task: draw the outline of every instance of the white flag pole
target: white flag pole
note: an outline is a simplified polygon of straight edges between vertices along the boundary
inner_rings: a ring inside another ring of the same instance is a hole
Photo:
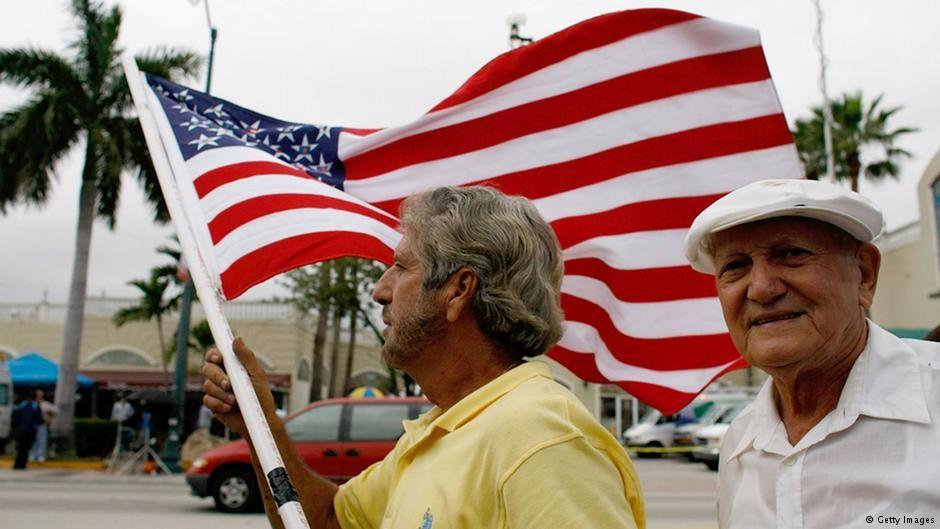
[[[248,433],[278,507],[278,512],[287,529],[301,529],[309,527],[271,432],[249,378],[247,371],[235,355],[232,347],[233,335],[222,310],[221,299],[217,290],[212,287],[209,271],[197,244],[195,235],[185,213],[172,168],[151,109],[142,77],[132,56],[125,54],[122,59],[127,80],[169,213],[177,231],[183,254],[190,268],[191,276],[217,346],[220,351],[240,409],[248,429]]]

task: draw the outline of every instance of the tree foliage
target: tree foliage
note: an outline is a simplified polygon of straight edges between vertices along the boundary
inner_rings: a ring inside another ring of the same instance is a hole
[[[356,341],[356,330],[358,323],[372,324],[365,309],[371,302],[365,301],[385,268],[382,264],[368,260],[356,258],[342,258],[296,269],[286,274],[281,282],[291,293],[287,300],[294,305],[301,314],[309,315],[315,319],[313,344],[311,354],[312,368],[311,401],[321,398],[319,388],[324,385],[323,370],[325,355],[324,348],[330,319],[333,319],[334,339],[334,349],[329,366],[330,376],[328,391],[334,396],[347,389],[351,363]],[[344,321],[349,321],[347,362],[345,372],[346,380],[340,385],[338,377],[338,352],[340,327]]]
[[[0,49],[0,83],[30,91],[27,102],[0,115],[0,214],[5,214],[12,205],[20,203],[43,204],[48,198],[58,161],[79,144],[84,149],[75,250],[59,377],[55,397],[59,412],[52,426],[53,437],[67,439],[73,428],[76,377],[84,315],[88,260],[93,219],[99,216],[113,229],[121,188],[121,175],[126,169],[136,177],[153,209],[154,220],[162,223],[169,218],[137,118],[132,115],[132,102],[120,63],[123,50],[118,45],[122,16],[118,6],[107,8],[99,2],[72,0],[70,7],[77,27],[67,55],[30,47]],[[202,62],[195,53],[163,47],[137,56],[139,69],[172,79],[194,74]]]
[[[885,109],[881,107],[883,95],[866,104],[861,92],[843,94],[842,98],[829,103],[832,114],[832,139],[834,158],[834,173],[837,180],[848,180],[853,190],[857,191],[860,177],[864,176],[872,180],[879,180],[889,176],[895,178],[899,175],[899,161],[912,155],[897,145],[898,138],[918,130],[910,127],[890,128],[889,120],[903,107],[896,107]],[[806,177],[815,180],[827,174],[828,163],[825,150],[823,130],[824,126],[823,107],[813,107],[811,118],[797,119],[792,131]]]

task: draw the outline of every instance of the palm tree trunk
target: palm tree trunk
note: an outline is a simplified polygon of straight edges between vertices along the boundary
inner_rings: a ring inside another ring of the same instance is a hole
[[[86,149],[85,165],[80,193],[79,213],[72,273],[63,341],[63,351],[61,356],[57,383],[55,391],[55,401],[58,411],[51,428],[53,437],[60,448],[67,450],[71,448],[71,435],[73,429],[77,380],[77,369],[79,361],[87,286],[87,278],[90,246],[96,201],[96,191],[92,171],[95,161],[93,144],[89,139]]]
[[[329,262],[325,262],[320,265],[320,282],[318,294],[321,300],[318,309],[318,317],[316,329],[314,336],[312,355],[312,372],[310,392],[310,403],[322,399],[323,371],[323,353],[330,310],[330,304],[329,299],[325,294],[329,288],[331,280],[330,275],[331,271]]]
[[[332,332],[332,338],[330,364],[329,385],[329,393],[330,397],[337,397],[339,389],[337,386],[340,343],[341,337],[341,324],[343,312],[341,307],[337,306],[334,309]]]
[[[346,362],[344,374],[343,394],[346,395],[353,389],[351,386],[351,379],[354,362],[357,326],[359,316],[358,312],[359,306],[359,302],[358,297],[355,297],[350,312],[350,322],[349,337]],[[351,276],[350,283],[354,289],[358,289],[358,284],[359,278],[358,274],[359,266],[359,260],[354,258],[351,268]]]

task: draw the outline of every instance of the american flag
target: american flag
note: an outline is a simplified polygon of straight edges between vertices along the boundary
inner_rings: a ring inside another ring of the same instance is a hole
[[[430,112],[403,126],[371,130],[294,123],[277,120],[147,74],[150,100],[186,209],[217,287],[228,300],[276,274],[302,265],[342,256],[359,256],[389,262],[399,238],[397,216],[399,203],[410,194],[441,185],[487,185],[530,198],[556,231],[566,259],[561,301],[566,317],[564,337],[548,354],[587,382],[613,382],[666,414],[678,411],[719,374],[745,366],[728,337],[711,277],[693,271],[683,257],[682,240],[696,214],[728,191],[760,178],[800,178],[797,154],[771,80],[756,31],[676,10],[644,9],[598,16],[494,59]]]

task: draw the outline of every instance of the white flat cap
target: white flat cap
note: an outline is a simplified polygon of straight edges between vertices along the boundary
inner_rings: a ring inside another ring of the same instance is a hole
[[[754,182],[731,192],[713,203],[696,217],[685,239],[685,254],[694,269],[709,274],[715,274],[715,266],[711,255],[704,251],[703,243],[708,235],[736,226],[756,221],[786,216],[794,216],[815,219],[834,225],[844,230],[860,241],[868,243],[881,233],[884,223],[882,212],[866,197],[843,187],[817,181],[797,179],[778,179]]]

